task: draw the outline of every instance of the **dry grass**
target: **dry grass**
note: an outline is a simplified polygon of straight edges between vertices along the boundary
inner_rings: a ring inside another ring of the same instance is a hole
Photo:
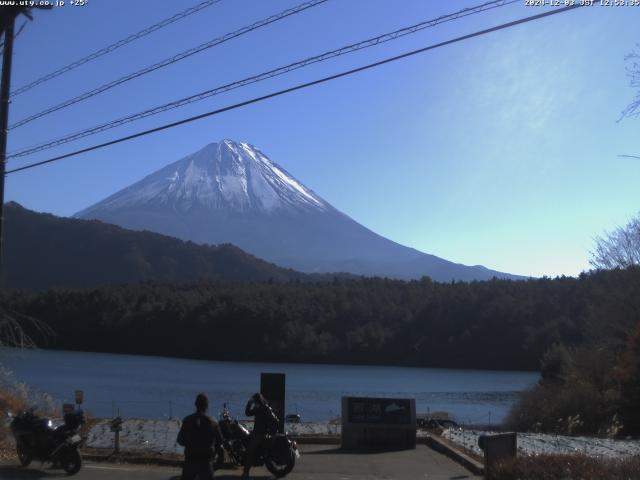
[[[0,414],[5,415],[10,412],[12,414],[16,414],[22,411],[26,408],[24,398],[13,393],[0,387]]]
[[[0,389],[0,462],[13,460],[16,458],[15,451],[15,447],[13,442],[13,438],[9,430],[6,416],[9,412],[14,414],[25,409],[25,405],[23,399],[3,389]]]
[[[492,478],[496,480],[640,480],[640,456],[631,457],[623,459],[599,459],[581,455],[538,455],[519,457],[513,460],[502,462],[495,470]]]
[[[54,406],[53,402],[49,396],[44,394],[32,393],[27,386],[14,380],[12,373],[0,365],[0,462],[5,461],[11,461],[16,460],[14,440],[9,428],[9,415],[16,415],[26,410],[31,407],[35,407],[36,413],[44,415],[50,415],[54,413]]]
[[[0,463],[10,461],[16,460],[17,458],[15,447],[10,436],[6,435],[4,439],[0,439]],[[0,431],[0,436],[5,433]]]

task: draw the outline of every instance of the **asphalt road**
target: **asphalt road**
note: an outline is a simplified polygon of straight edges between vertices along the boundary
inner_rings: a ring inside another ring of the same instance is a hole
[[[337,449],[335,445],[301,445],[302,455],[291,474],[285,478],[292,480],[359,480],[363,479],[408,480],[457,480],[477,478],[457,463],[423,445],[419,445],[416,450],[368,454],[344,453]],[[87,462],[73,480],[100,480],[121,479],[144,480],[179,480],[181,471],[177,468]],[[42,467],[36,462],[27,469],[10,465],[0,465],[0,479],[7,480],[67,478],[63,472]],[[217,479],[237,479],[243,471],[239,468],[218,470],[215,475]],[[265,468],[256,468],[251,471],[253,479],[265,479],[273,478]]]

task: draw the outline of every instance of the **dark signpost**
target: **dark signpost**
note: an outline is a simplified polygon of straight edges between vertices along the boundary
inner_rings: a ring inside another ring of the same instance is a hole
[[[120,449],[120,433],[122,430],[123,419],[120,417],[115,417],[111,422],[110,426],[110,430],[115,433],[114,445],[114,449],[115,453],[119,453]]]
[[[279,432],[284,434],[285,404],[285,374],[281,373],[261,373],[260,393],[265,397],[277,416],[279,421]]]

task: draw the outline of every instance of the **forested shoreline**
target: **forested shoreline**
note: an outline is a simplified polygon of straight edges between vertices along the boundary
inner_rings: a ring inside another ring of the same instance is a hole
[[[622,343],[638,322],[640,309],[640,269],[603,271],[572,277],[523,281],[496,280],[479,282],[435,283],[428,279],[409,282],[377,278],[337,279],[330,283],[272,282],[257,283],[199,282],[180,284],[151,282],[86,289],[56,289],[43,292],[5,291],[0,298],[5,309],[42,321],[53,330],[54,335],[44,337],[32,327],[29,333],[45,348],[184,357],[217,360],[376,364],[437,367],[539,370],[544,353],[556,343],[570,348],[592,342]]]

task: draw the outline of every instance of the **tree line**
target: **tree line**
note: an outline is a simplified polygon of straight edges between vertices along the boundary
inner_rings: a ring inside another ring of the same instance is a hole
[[[624,270],[598,271],[575,278],[567,277],[534,279],[526,281],[494,280],[489,281],[437,283],[427,278],[410,282],[378,278],[336,279],[331,282],[281,282],[239,283],[208,281],[185,283],[148,282],[88,289],[53,289],[42,292],[5,291],[0,294],[0,306],[6,310],[44,322],[56,334],[43,336],[39,331],[27,331],[40,344],[51,348],[121,353],[164,355],[217,360],[359,363],[437,367],[539,370],[544,354],[556,344],[571,348],[596,342],[621,348],[640,320],[640,269],[633,267]]]

